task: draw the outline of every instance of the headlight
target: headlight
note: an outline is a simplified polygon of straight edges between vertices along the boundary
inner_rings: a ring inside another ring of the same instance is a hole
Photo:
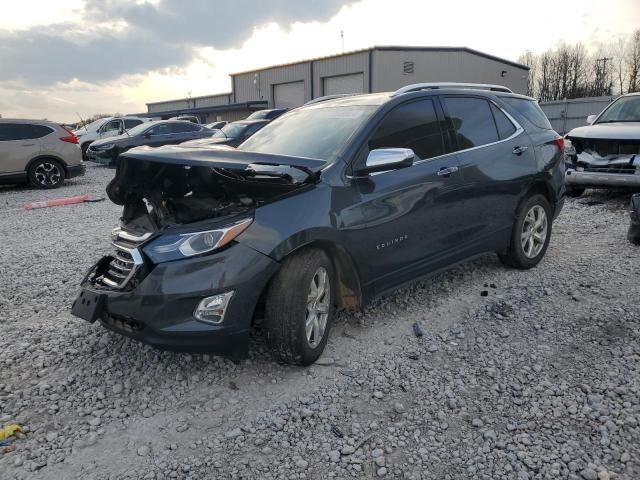
[[[112,143],[108,143],[110,144],[101,145],[94,147],[95,150],[102,151],[111,149],[116,145]]]
[[[220,248],[226,245],[248,228],[253,219],[249,218],[237,222],[233,224],[213,230],[182,234],[167,234],[161,236],[142,249],[151,259],[155,263],[165,262],[210,252]]]

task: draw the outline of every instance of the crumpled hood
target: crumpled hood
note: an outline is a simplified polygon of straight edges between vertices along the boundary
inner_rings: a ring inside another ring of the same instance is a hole
[[[172,217],[184,220],[188,215],[175,215],[178,207],[183,213],[190,209],[195,210],[196,201],[208,203],[197,217],[207,217],[219,210],[220,205],[230,204],[256,205],[309,184],[318,181],[320,171],[326,162],[314,159],[240,151],[232,148],[208,148],[173,146],[154,148],[144,146],[132,149],[120,155],[115,177],[108,185],[106,190],[110,200],[119,205],[136,204],[144,199],[158,210],[172,209]]]
[[[566,136],[570,138],[600,139],[623,140],[640,140],[640,122],[617,122],[615,123],[606,123],[590,125],[576,128],[570,131]]]

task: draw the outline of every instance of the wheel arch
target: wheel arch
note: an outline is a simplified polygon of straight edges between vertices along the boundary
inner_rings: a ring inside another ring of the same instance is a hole
[[[546,181],[538,180],[531,184],[531,185],[518,203],[518,206],[516,210],[516,214],[518,212],[522,204],[528,200],[532,195],[536,194],[540,194],[544,196],[547,200],[552,209],[552,217],[555,217],[555,212],[557,208],[557,200],[553,189]]]
[[[288,258],[299,253],[304,250],[311,249],[318,249],[324,251],[332,263],[336,279],[336,297],[337,305],[347,310],[354,311],[360,310],[363,306],[363,294],[361,286],[360,277],[356,264],[351,255],[344,247],[330,240],[316,239],[298,246],[290,251],[285,255],[278,259],[281,264]],[[267,283],[261,296],[263,298],[268,290],[273,279],[273,276]]]
[[[30,160],[27,164],[24,171],[28,174],[32,166],[36,161],[41,160],[47,159],[49,160],[53,160],[60,164],[64,170],[65,176],[68,176],[68,166],[64,160],[59,157],[52,155],[38,155]]]

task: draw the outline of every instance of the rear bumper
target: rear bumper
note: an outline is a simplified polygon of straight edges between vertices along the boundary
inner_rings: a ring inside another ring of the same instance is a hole
[[[67,178],[72,178],[80,176],[84,176],[86,171],[86,167],[82,162],[82,164],[71,166],[67,166]]]
[[[565,182],[569,185],[581,187],[606,187],[629,188],[640,188],[640,175],[630,174],[604,173],[578,171],[573,169],[568,169],[565,174]]]

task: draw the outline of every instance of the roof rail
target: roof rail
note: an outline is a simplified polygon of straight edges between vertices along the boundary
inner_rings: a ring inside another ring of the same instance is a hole
[[[304,106],[319,103],[330,100],[340,98],[358,95],[361,95],[361,93],[348,93],[346,94],[338,94],[328,95],[316,98],[309,101],[303,104]]]
[[[436,82],[432,83],[422,83],[407,85],[395,91],[392,95],[393,97],[412,92],[424,90],[448,88],[471,89],[495,91],[509,93],[514,93],[509,88],[498,85],[485,84],[465,83],[453,83]]]

